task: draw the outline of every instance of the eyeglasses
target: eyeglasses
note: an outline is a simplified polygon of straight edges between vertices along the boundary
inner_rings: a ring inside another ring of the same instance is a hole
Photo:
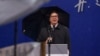
[[[49,16],[52,17],[59,17],[57,15],[55,16]]]

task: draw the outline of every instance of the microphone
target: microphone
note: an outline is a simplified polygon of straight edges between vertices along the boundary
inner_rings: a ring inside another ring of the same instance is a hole
[[[48,28],[48,32],[49,36],[47,39],[48,39],[48,43],[51,43],[53,38],[53,33],[55,29],[55,25],[53,25],[53,26]]]

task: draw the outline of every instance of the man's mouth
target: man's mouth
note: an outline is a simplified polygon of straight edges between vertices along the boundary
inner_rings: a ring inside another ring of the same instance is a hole
[[[52,21],[56,21],[58,20],[54,20]]]

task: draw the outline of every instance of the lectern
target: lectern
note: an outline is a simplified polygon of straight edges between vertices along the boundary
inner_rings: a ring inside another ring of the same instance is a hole
[[[69,52],[67,44],[51,44],[50,52],[50,56],[69,56]],[[41,55],[39,56],[48,56],[48,44],[45,44],[45,42],[42,42],[41,45],[40,51]]]

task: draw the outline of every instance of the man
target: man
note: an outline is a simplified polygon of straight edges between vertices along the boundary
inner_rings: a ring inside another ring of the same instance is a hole
[[[57,44],[68,44],[68,49],[70,44],[69,35],[68,28],[65,26],[60,24],[59,21],[59,14],[55,11],[54,11],[50,13],[49,22],[49,26],[47,27],[42,28],[39,35],[38,40],[39,41],[43,42],[44,40],[46,43]]]

